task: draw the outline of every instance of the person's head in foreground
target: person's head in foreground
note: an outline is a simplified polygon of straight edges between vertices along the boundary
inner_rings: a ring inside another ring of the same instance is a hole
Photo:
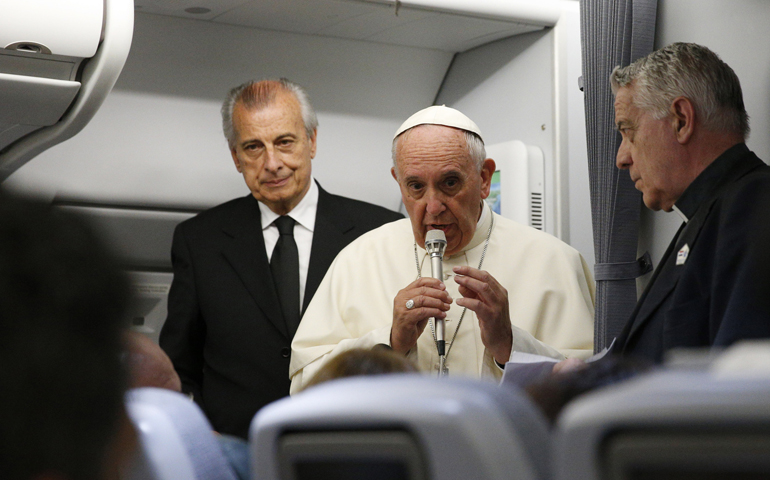
[[[402,355],[395,352],[387,345],[379,344],[370,349],[359,348],[347,350],[334,357],[319,370],[311,379],[304,388],[308,388],[333,379],[364,375],[376,375],[396,373],[410,373],[417,372],[416,367]]]
[[[127,379],[120,359],[124,312],[128,297],[126,280],[116,267],[111,255],[86,224],[46,205],[13,198],[0,192],[0,366],[0,469],[3,479],[14,480],[46,479],[76,480],[117,478],[120,467],[134,448],[136,436],[124,410],[124,395]]]
[[[551,374],[540,380],[526,386],[524,390],[529,397],[543,412],[548,420],[553,424],[566,405],[576,398],[586,393],[627,380],[652,369],[652,364],[645,360],[609,355],[597,361],[583,365],[579,368],[564,372]]]

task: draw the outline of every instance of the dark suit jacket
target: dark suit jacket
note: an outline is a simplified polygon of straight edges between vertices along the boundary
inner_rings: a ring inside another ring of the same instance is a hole
[[[212,208],[176,226],[172,247],[173,281],[169,295],[167,319],[161,331],[160,345],[170,357],[181,378],[184,392],[191,393],[206,413],[216,431],[246,437],[250,422],[257,410],[266,404],[288,394],[290,383],[288,375],[291,339],[288,335],[271,275],[262,232],[260,212],[257,200],[249,195]],[[403,217],[399,214],[378,206],[330,194],[319,187],[319,197],[303,309],[307,306],[332,261],[341,249],[362,234],[383,224]]]
[[[626,326],[613,347],[613,353],[643,357],[659,363],[666,351],[678,347],[726,346],[741,339],[770,337],[770,208],[770,169],[742,143],[731,148],[716,160],[690,185],[675,205],[690,219],[682,227],[669,246]]]

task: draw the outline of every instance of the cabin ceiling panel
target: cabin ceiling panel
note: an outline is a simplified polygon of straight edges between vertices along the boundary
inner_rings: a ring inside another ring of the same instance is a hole
[[[132,51],[115,89],[119,90],[211,101],[220,104],[228,89],[250,79],[285,77],[297,82],[307,89],[317,110],[398,119],[399,123],[411,113],[415,105],[428,105],[433,101],[453,55],[449,52],[337,38],[322,37],[223,25],[215,22],[202,22],[173,17],[137,13]]]
[[[135,7],[138,12],[194,19],[229,25],[294,33],[370,41],[380,43],[434,49],[450,52],[459,52],[499,39],[544,28],[542,23],[529,23],[488,18],[467,14],[418,8],[402,5],[397,11],[392,3],[361,0],[135,0]]]
[[[318,34],[324,29],[340,23],[355,22],[356,18],[363,15],[371,14],[373,10],[383,10],[387,11],[387,7],[377,6],[373,8],[369,5],[333,0],[319,0],[312,2],[305,0],[281,0],[280,2],[270,1],[249,1],[217,17],[215,22],[248,27],[307,34]]]
[[[408,28],[415,28],[413,24],[428,18],[436,16],[438,14],[425,11],[415,10],[401,10],[398,16],[394,15],[391,9],[385,5],[376,5],[376,9],[371,9],[364,14],[338,22],[321,30],[318,34],[336,37],[365,40],[382,33],[404,26],[411,26]],[[383,14],[384,9],[388,14]]]
[[[235,8],[247,3],[251,3],[254,0],[134,0],[135,7],[135,11],[143,13],[171,16],[210,21]]]
[[[492,41],[523,33],[542,29],[543,27],[474,18],[450,17],[443,15],[434,15],[410,24],[399,25],[367,37],[371,41],[407,46],[419,44],[426,48],[458,52],[462,52]],[[419,28],[414,28],[414,23],[419,23]],[[457,34],[462,31],[462,35]]]

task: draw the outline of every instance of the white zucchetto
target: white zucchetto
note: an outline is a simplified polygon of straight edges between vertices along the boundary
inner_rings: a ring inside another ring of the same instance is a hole
[[[405,131],[416,126],[425,124],[436,125],[441,125],[456,128],[474,133],[481,138],[482,136],[479,127],[469,118],[458,110],[442,105],[428,107],[417,112],[411,116],[399,127],[394,136],[394,140],[399,135]]]

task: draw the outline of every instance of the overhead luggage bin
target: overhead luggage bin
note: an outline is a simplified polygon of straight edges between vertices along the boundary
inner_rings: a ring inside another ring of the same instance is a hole
[[[62,2],[58,0],[26,0],[22,2],[5,3],[0,9],[0,182],[40,152],[73,136],[83,128],[98,110],[120,74],[129,52],[133,31],[133,0],[81,0],[77,2]]]
[[[17,2],[5,2],[2,8],[3,12],[0,31],[0,45],[6,49],[29,53],[40,53],[82,58],[89,58],[95,55],[101,36],[104,14],[104,0],[80,0],[76,2],[66,2],[51,0],[26,0]]]

